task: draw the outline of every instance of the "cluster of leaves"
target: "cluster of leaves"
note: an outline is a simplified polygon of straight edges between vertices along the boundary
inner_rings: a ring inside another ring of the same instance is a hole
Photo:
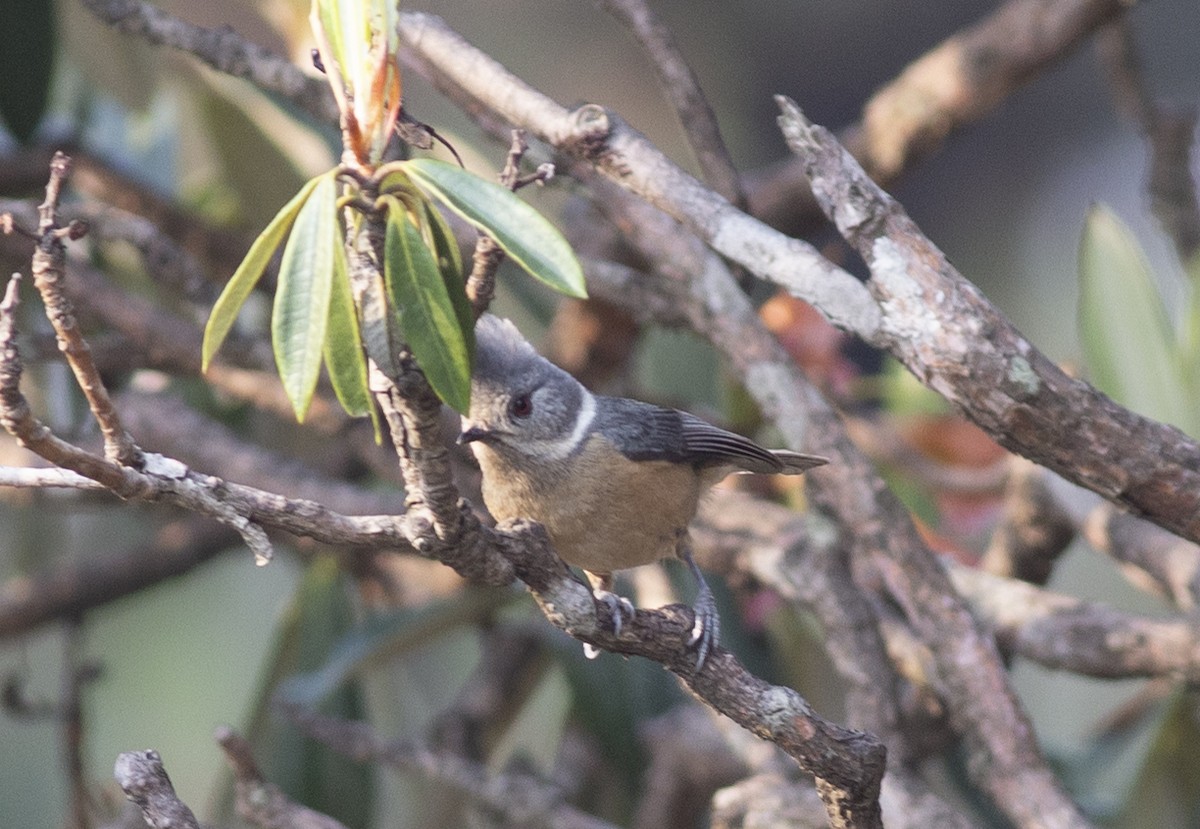
[[[353,416],[373,412],[367,381],[366,354],[387,354],[393,341],[408,344],[438,397],[462,413],[469,407],[474,317],[466,296],[463,264],[457,243],[434,199],[495,240],[507,255],[537,279],[570,296],[585,297],[583,273],[569,245],[555,227],[511,191],[447,163],[425,158],[381,163],[400,112],[401,83],[395,53],[398,46],[395,5],[387,0],[315,0],[311,20],[329,81],[339,104],[345,153],[342,165],[309,180],[260,234],[215,305],[205,330],[202,361],[206,368],[235,323],[239,311],[285,238],[272,316],[272,341],[279,374],[299,421],[308,410],[324,362],[340,404]],[[351,291],[347,244],[376,220],[385,223],[384,267],[387,313],[380,319],[366,313]]]

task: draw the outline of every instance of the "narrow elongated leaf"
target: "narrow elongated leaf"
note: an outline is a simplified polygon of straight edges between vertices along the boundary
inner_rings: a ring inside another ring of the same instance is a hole
[[[416,182],[470,223],[492,235],[507,254],[533,276],[561,293],[580,298],[587,297],[582,269],[571,247],[559,231],[537,211],[506,188],[483,179],[456,166],[432,159],[422,158],[403,162],[404,169]]]
[[[457,243],[448,225],[434,204],[423,200],[424,214],[426,218],[425,227],[429,236],[427,243],[436,256],[437,263],[460,325],[464,331],[474,331],[474,315],[467,294],[462,262]]]
[[[306,204],[314,189],[322,180],[331,179],[332,173],[327,173],[309,180],[300,190],[276,215],[256,239],[217,300],[206,324],[202,348],[202,370],[206,369],[231,329],[243,304],[261,277],[266,266],[290,229],[302,207]]]
[[[418,229],[408,218],[406,210],[398,200],[392,199],[389,207],[385,241],[385,275],[394,306],[398,313],[403,334],[431,385],[441,399],[458,411],[466,413],[469,403],[473,328],[463,329],[433,255],[426,246]]]
[[[1094,383],[1113,398],[1146,415],[1189,429],[1190,410],[1175,335],[1145,255],[1135,237],[1114,213],[1104,206],[1095,206],[1087,216],[1080,248],[1080,335]]]
[[[334,251],[328,327],[324,345],[324,358],[335,393],[344,409],[353,416],[365,415],[373,409],[367,383],[367,367],[362,348],[359,325],[349,286],[348,265],[341,235],[338,231]]]
[[[44,115],[49,98],[52,75],[55,63],[56,29],[54,4],[43,0],[8,0],[4,9],[3,23],[0,27],[0,120],[19,142],[28,142]]]
[[[1187,265],[1188,288],[1187,292],[1188,298],[1186,310],[1180,326],[1179,339],[1181,360],[1183,364],[1185,377],[1191,382],[1188,392],[1190,399],[1195,400],[1200,392],[1200,255],[1195,255]]]
[[[272,316],[272,342],[278,370],[286,392],[299,421],[303,422],[316,386],[327,328],[337,240],[336,184],[333,176],[326,176],[319,183],[298,214],[283,254]]]

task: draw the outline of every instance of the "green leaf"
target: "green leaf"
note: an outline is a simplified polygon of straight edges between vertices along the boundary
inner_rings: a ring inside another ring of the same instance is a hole
[[[582,269],[569,244],[562,235],[548,220],[506,188],[483,179],[456,166],[432,159],[422,158],[403,162],[404,169],[415,181],[468,222],[492,236],[509,256],[533,276],[559,292],[575,297],[586,298],[586,290]]]
[[[289,677],[279,690],[282,698],[294,705],[317,706],[371,665],[395,661],[397,657],[427,648],[434,640],[465,628],[472,628],[510,604],[520,600],[520,593],[472,587],[450,599],[432,600],[415,609],[401,609],[385,614],[370,615],[329,648],[325,659],[308,671]]]
[[[466,293],[466,285],[462,261],[457,242],[451,230],[434,204],[422,198],[422,204],[426,221],[423,226],[428,232],[427,244],[436,255],[438,266],[462,330],[474,332],[474,313]]]
[[[348,75],[350,68],[347,64],[345,43],[343,33],[342,19],[345,13],[341,8],[342,4],[333,0],[314,0],[316,17],[320,24],[332,54],[324,57],[333,60],[337,63],[337,70],[345,83],[349,81]]]
[[[231,329],[242,306],[261,277],[266,266],[293,224],[298,214],[308,201],[315,188],[324,180],[332,180],[332,173],[325,173],[306,182],[299,192],[281,209],[256,239],[217,300],[206,324],[202,348],[202,371],[206,369]]]
[[[1180,357],[1184,367],[1184,373],[1191,385],[1188,392],[1194,401],[1200,390],[1200,254],[1196,254],[1186,266],[1188,299],[1179,332],[1179,341]]]
[[[320,670],[334,655],[341,639],[357,629],[353,600],[354,587],[332,556],[320,556],[309,565],[275,628],[273,648],[264,661],[252,705],[250,720],[243,727],[243,732],[256,747],[259,760],[271,780],[293,798],[340,820],[348,826],[369,826],[375,795],[374,775],[370,767],[338,754],[326,745],[301,733],[296,726],[273,712],[273,703],[291,675]],[[367,717],[363,686],[356,677],[352,677],[311,705],[325,716],[355,720]],[[220,808],[226,825],[235,825],[232,786],[225,787]]]
[[[353,416],[363,416],[373,410],[367,379],[367,364],[363,353],[358,319],[349,287],[348,264],[339,227],[334,252],[334,263],[330,297],[328,327],[324,344],[324,359],[336,396],[345,410]]]
[[[390,199],[385,240],[385,276],[394,307],[398,313],[403,334],[431,385],[441,399],[458,411],[465,414],[469,404],[473,327],[463,328],[433,254],[426,246],[419,230],[409,219],[404,207],[397,199]]]
[[[328,321],[338,230],[338,219],[336,207],[337,188],[335,178],[328,175],[323,177],[298,214],[283,254],[272,316],[272,341],[278,370],[286,393],[293,406],[298,421],[303,422],[317,383]]]
[[[1196,433],[1188,398],[1174,332],[1145,255],[1132,233],[1108,207],[1094,206],[1086,219],[1080,250],[1080,306],[1079,319],[1081,340],[1091,375],[1097,387],[1124,404],[1147,415]]]

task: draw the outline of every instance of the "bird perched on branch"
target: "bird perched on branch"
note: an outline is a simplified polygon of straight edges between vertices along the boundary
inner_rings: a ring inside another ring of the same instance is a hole
[[[557,552],[566,562],[584,569],[597,599],[610,607],[618,634],[623,616],[632,616],[633,605],[611,592],[613,572],[678,555],[696,577],[699,589],[690,645],[696,647],[698,670],[720,635],[714,597],[692,557],[687,529],[703,492],[732,472],[796,474],[827,462],[825,458],[783,450],[768,450],[742,436],[720,429],[690,414],[629,399],[593,395],[569,374],[539,355],[510,321],[484,314],[476,326],[476,353],[469,414],[464,417],[460,443],[470,443],[481,467],[484,502],[496,520],[530,518],[544,525]]]

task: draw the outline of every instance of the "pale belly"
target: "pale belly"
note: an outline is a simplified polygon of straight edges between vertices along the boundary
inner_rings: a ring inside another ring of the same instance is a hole
[[[533,477],[517,471],[490,449],[477,452],[483,473],[483,496],[488,509],[498,521],[529,517],[545,526],[557,552],[567,562],[593,573],[609,573],[675,556],[697,507],[700,485],[694,470],[663,461],[633,463],[623,457],[607,457],[604,464],[588,465],[606,470],[603,475],[581,474],[578,459]]]

